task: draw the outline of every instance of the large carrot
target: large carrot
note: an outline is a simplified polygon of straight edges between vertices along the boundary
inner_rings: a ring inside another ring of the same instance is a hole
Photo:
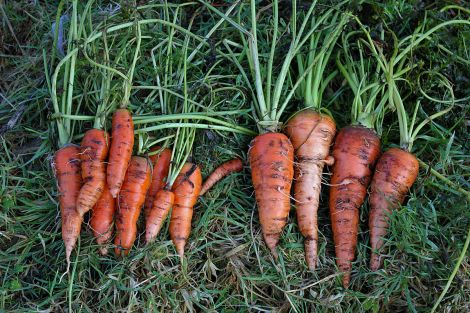
[[[325,164],[329,165],[333,165],[333,159],[329,154],[330,146],[336,132],[336,128],[334,120],[327,115],[321,114],[311,110],[304,110],[297,113],[287,124],[285,130],[289,137],[295,150],[295,164],[294,195],[296,207],[297,219],[300,231],[305,238],[304,244],[307,264],[310,270],[315,269],[317,260],[318,232],[318,226],[317,215],[321,185],[322,173]]]
[[[392,211],[399,208],[403,202],[407,193],[417,178],[419,167],[418,161],[414,155],[404,150],[397,148],[391,148],[384,153],[380,158],[377,164],[371,185],[371,193],[369,198],[370,208],[369,218],[370,240],[372,251],[370,263],[371,270],[375,271],[381,266],[382,261],[378,252],[383,245],[383,238],[387,233],[389,218]]]
[[[202,180],[201,172],[199,168],[196,164],[189,163],[185,163],[173,185],[174,203],[170,221],[169,230],[170,236],[176,248],[178,255],[182,258],[184,254],[184,248],[190,234],[191,228],[191,224],[193,213],[193,208],[198,199],[201,188]]]
[[[146,158],[132,155],[122,187],[118,196],[118,203],[117,214],[115,222],[116,227],[115,250],[116,255],[120,256],[128,254],[135,241],[137,232],[137,221],[139,217],[142,205],[144,204],[146,193],[150,185],[151,175],[151,166],[149,162]]]
[[[118,109],[114,114],[112,120],[112,134],[111,132],[112,139],[109,151],[109,157],[107,169],[107,182],[111,195],[116,198],[122,186],[131,157],[134,143],[134,128],[131,113],[126,109]]]
[[[371,179],[373,169],[380,153],[380,140],[375,131],[372,129],[361,126],[348,126],[340,129],[333,148],[333,156],[335,160],[331,182],[329,203],[331,220],[332,226],[338,267],[344,273],[343,278],[343,285],[346,289],[349,284],[350,280],[352,265],[355,255],[357,240],[359,217],[359,209],[363,203],[366,195],[367,189]]]
[[[116,205],[116,200],[112,197],[106,184],[105,185],[101,196],[95,205],[92,210],[92,214],[90,220],[90,226],[96,239],[96,241],[100,246],[99,250],[102,255],[106,255],[108,251],[107,247],[105,246],[110,240],[113,234],[113,227],[114,217]]]
[[[146,242],[149,243],[153,242],[158,234],[168,214],[173,206],[175,197],[173,192],[169,190],[164,189],[160,189],[155,196],[153,204],[151,209],[146,217]]]
[[[65,246],[66,253],[67,269],[69,269],[71,253],[80,234],[80,231],[82,219],[76,209],[76,205],[81,186],[80,151],[79,147],[74,145],[69,145],[62,148],[55,153],[53,167],[55,171],[59,196],[59,203],[61,211],[62,229],[62,236]]]
[[[80,156],[81,160],[81,171],[84,184],[81,189],[77,201],[77,211],[82,216],[92,208],[101,196],[106,182],[105,163],[104,163],[108,153],[109,139],[107,132],[99,129],[91,129],[86,132],[81,143],[81,152]]]
[[[214,170],[204,182],[201,189],[200,196],[202,196],[220,180],[226,176],[233,172],[240,172],[243,168],[243,162],[239,159],[232,159],[222,164]]]
[[[144,210],[145,208],[145,217],[147,217],[149,213],[152,208],[154,201],[158,191],[162,189],[165,185],[165,180],[168,175],[172,152],[169,148],[164,148],[160,153],[150,156],[150,160],[153,166],[153,170],[151,184],[146,196]],[[161,147],[155,147],[150,151],[157,151],[161,149]]]
[[[282,230],[286,223],[290,209],[290,192],[294,170],[293,166],[294,160],[294,150],[290,141],[284,134],[278,133],[266,133],[253,138],[249,152],[249,157],[252,174],[252,180],[259,212],[260,222],[265,241],[273,256],[277,257],[276,247],[279,241]]]

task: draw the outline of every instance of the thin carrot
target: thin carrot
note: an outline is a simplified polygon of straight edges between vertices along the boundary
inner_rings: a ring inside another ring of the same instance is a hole
[[[113,234],[113,227],[114,215],[116,207],[116,200],[112,197],[106,184],[105,185],[102,194],[100,198],[95,205],[92,210],[92,214],[90,220],[90,226],[93,232],[94,237],[96,238],[96,242],[100,245],[99,251],[102,255],[106,255],[108,251],[107,247],[105,246],[110,240]]]
[[[157,192],[153,205],[146,218],[146,242],[149,243],[153,242],[158,234],[168,214],[173,206],[175,197],[173,192],[169,190],[161,189]]]
[[[253,139],[249,152],[249,157],[252,174],[252,179],[259,212],[260,222],[265,242],[275,258],[277,258],[277,253],[275,249],[279,241],[282,230],[286,223],[290,209],[290,192],[294,171],[293,165],[294,161],[294,150],[292,144],[284,134],[272,132],[259,135]]]
[[[232,159],[222,164],[214,170],[204,182],[201,189],[200,196],[202,196],[220,180],[233,172],[240,172],[243,168],[243,162],[239,159]]]
[[[363,203],[365,198],[367,189],[371,179],[373,169],[380,153],[380,140],[374,130],[366,127],[356,125],[342,128],[339,132],[333,148],[333,156],[335,160],[331,181],[329,205],[337,260],[336,261],[339,268],[343,273],[343,285],[346,289],[349,284],[351,276],[352,262],[354,259],[357,240],[359,217],[359,209]]]
[[[417,158],[412,154],[404,150],[397,148],[391,148],[384,153],[380,158],[377,164],[371,185],[371,194],[369,199],[370,207],[369,220],[370,238],[370,242],[372,250],[370,265],[371,270],[375,271],[380,268],[382,261],[378,252],[383,245],[383,237],[387,234],[389,218],[392,211],[398,209],[404,201],[406,195],[416,179],[419,171],[419,164]]]
[[[59,195],[59,203],[61,211],[62,229],[62,236],[65,246],[67,266],[67,272],[70,265],[70,257],[73,249],[80,234],[82,218],[78,213],[76,209],[76,205],[81,186],[80,151],[79,147],[74,145],[66,145],[55,153],[53,167],[55,171]]]
[[[117,214],[115,222],[116,228],[115,247],[115,252],[117,256],[127,255],[135,241],[137,232],[137,221],[139,217],[142,205],[144,204],[146,193],[150,185],[151,175],[151,167],[149,162],[146,158],[132,155],[122,187],[118,196],[118,203]]]
[[[197,201],[201,189],[202,179],[200,168],[195,164],[189,163],[185,163],[174,183],[172,191],[174,192],[174,203],[170,221],[169,230],[170,236],[176,248],[178,254],[182,258],[184,254],[184,248],[190,234],[191,228],[191,224],[193,213],[193,208]]]
[[[81,160],[81,170],[83,182],[84,183],[80,191],[77,201],[77,210],[81,217],[93,207],[100,197],[103,191],[104,186],[106,182],[105,163],[104,163],[108,153],[109,139],[107,132],[99,129],[91,129],[86,132],[81,143],[81,152],[80,156]]]
[[[109,157],[107,169],[107,182],[111,195],[116,198],[122,186],[131,157],[134,143],[134,128],[131,113],[126,109],[117,109],[113,116],[112,123],[112,139],[109,153]]]
[[[162,189],[165,185],[165,180],[168,175],[172,152],[169,148],[164,148],[160,153],[150,156],[150,160],[153,166],[153,170],[151,184],[146,196],[144,210],[146,219],[149,213],[152,208],[154,201],[158,191]],[[150,151],[157,151],[161,149],[161,147],[155,147]]]
[[[291,118],[286,126],[285,130],[290,139],[295,150],[295,166],[294,195],[296,206],[297,219],[300,231],[304,237],[305,252],[307,264],[310,270],[314,270],[317,262],[318,230],[318,224],[317,215],[321,185],[322,173],[325,164],[332,165],[334,160],[329,154],[330,147],[336,132],[336,128],[334,120],[327,115],[321,114],[309,109],[299,112]]]

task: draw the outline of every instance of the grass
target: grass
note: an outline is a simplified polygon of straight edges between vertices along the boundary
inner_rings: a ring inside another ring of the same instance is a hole
[[[57,5],[26,1],[0,2],[2,18],[0,37],[0,122],[1,128],[0,169],[0,310],[7,312],[44,311],[128,311],[289,312],[429,312],[446,284],[463,247],[470,221],[469,202],[463,195],[422,168],[403,209],[392,215],[391,230],[384,249],[387,256],[383,269],[373,274],[367,269],[369,256],[367,222],[368,208],[365,204],[361,211],[361,227],[351,289],[343,290],[336,270],[330,222],[327,209],[328,191],[324,187],[320,210],[320,264],[315,272],[308,272],[304,261],[303,240],[298,231],[293,209],[281,239],[279,262],[274,261],[262,240],[248,167],[241,173],[228,177],[201,199],[196,207],[191,238],[188,244],[185,262],[181,265],[167,234],[167,223],[154,245],[145,248],[140,236],[128,259],[118,260],[113,256],[99,257],[90,229],[84,225],[78,249],[73,254],[72,277],[63,274],[65,270],[64,246],[61,240],[57,193],[49,161],[57,146],[57,136],[52,117],[52,107],[43,65],[43,51],[50,62],[52,42],[51,27],[56,18]],[[429,125],[414,145],[417,156],[432,168],[463,188],[469,190],[468,101],[458,102],[450,113]],[[249,93],[236,68],[227,64],[216,50],[223,47],[217,44],[225,36],[238,35],[225,23],[211,38],[214,48],[204,47],[191,65],[189,87],[211,94],[213,109],[237,110],[250,105]],[[432,39],[413,52],[418,68],[409,74],[413,98],[419,93],[417,75],[424,71],[443,73],[452,83],[457,100],[468,97],[469,65],[456,56],[468,61],[469,26],[457,26],[440,30]],[[354,2],[350,8],[375,32],[384,26],[381,20],[402,39],[425,20],[431,25],[454,18],[468,19],[468,13],[458,9],[440,11],[446,3],[426,5],[418,0],[380,3],[370,1],[359,4]],[[237,155],[245,160],[250,137],[212,130],[198,130],[192,156],[202,166],[204,177],[221,162]],[[466,312],[470,301],[470,265],[467,254],[437,312]],[[168,27],[143,28],[144,36],[152,30],[153,36],[142,41],[142,54],[136,66],[134,85],[155,85],[155,71],[149,51],[169,32]],[[188,7],[181,16],[181,25],[193,24],[192,30],[199,35],[207,33],[220,17],[197,4]],[[341,127],[349,123],[349,92],[337,78],[325,97],[333,97],[337,89],[342,94],[329,108]],[[135,112],[156,114],[161,108],[157,93],[134,89],[131,95],[131,109]],[[125,2],[109,24],[159,16],[159,9],[151,8],[137,12],[131,2]],[[77,94],[97,88],[93,78],[101,74],[81,57],[78,64]],[[237,90],[218,93],[209,93],[213,85],[202,87],[197,83],[212,65],[224,76],[213,80],[225,86],[235,85]],[[110,55],[125,51],[124,56],[114,67],[126,72],[133,56],[132,47],[127,45],[122,34],[108,41],[116,40]],[[399,142],[397,120],[388,114],[385,118],[382,140],[384,148]],[[109,106],[117,105],[122,93],[122,81],[116,76],[111,82]],[[94,96],[86,94],[81,103],[81,114],[92,116],[96,105]],[[444,90],[431,79],[425,79],[420,87],[436,98]],[[235,124],[256,129],[247,113],[226,118]],[[104,21],[103,5],[94,4],[92,22]],[[426,112],[442,110],[442,105],[428,101],[423,105]],[[98,60],[103,48],[102,41],[94,46],[91,57]],[[90,122],[77,122],[76,135],[91,127]],[[151,138],[169,133],[150,133]],[[180,86],[174,84],[171,89],[180,92]],[[287,111],[296,111],[296,101]],[[124,32],[132,39],[134,30]],[[259,23],[260,32],[268,24]]]

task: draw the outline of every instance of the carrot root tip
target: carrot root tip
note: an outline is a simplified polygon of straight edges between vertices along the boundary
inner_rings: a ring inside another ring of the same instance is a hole
[[[307,239],[304,244],[305,246],[306,263],[310,271],[314,271],[316,269],[317,261],[317,245],[315,240]]]

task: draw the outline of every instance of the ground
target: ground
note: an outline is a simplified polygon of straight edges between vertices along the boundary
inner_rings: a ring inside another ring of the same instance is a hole
[[[367,222],[368,208],[366,204],[361,208],[359,244],[350,289],[343,289],[335,264],[330,221],[327,208],[328,190],[324,185],[319,215],[320,235],[319,266],[315,272],[308,272],[303,255],[303,242],[297,228],[294,208],[282,235],[278,260],[274,260],[262,240],[248,167],[242,172],[225,179],[199,201],[195,209],[192,232],[182,266],[169,239],[166,224],[155,245],[145,246],[140,236],[129,257],[120,260],[111,255],[104,257],[99,255],[89,227],[83,224],[81,238],[73,256],[71,275],[64,274],[66,269],[56,186],[50,160],[58,146],[49,87],[48,65],[51,59],[53,38],[51,28],[56,18],[57,3],[37,1],[0,1],[0,135],[1,139],[0,168],[0,312],[61,311],[105,312],[196,311],[225,312],[245,311],[260,312],[428,312],[437,300],[447,282],[463,248],[470,222],[469,203],[463,194],[422,168],[403,208],[392,215],[391,232],[384,250],[387,256],[383,270],[373,273],[368,270],[369,255]],[[440,71],[451,83],[458,102],[451,112],[425,129],[415,145],[415,152],[421,160],[462,188],[469,190],[469,82],[470,76],[468,43],[470,27],[460,25],[443,29],[416,52],[415,58],[421,72],[434,73]],[[469,19],[468,10],[448,6],[463,4],[459,1],[452,2],[397,1],[381,3],[353,1],[350,10],[374,29],[381,21],[401,39],[425,22],[432,25],[451,19]],[[198,131],[193,156],[207,176],[221,161],[237,156],[245,160],[251,136],[206,130]],[[440,312],[470,312],[470,266],[467,254],[439,307]],[[349,106],[346,94],[336,99],[330,108],[340,127],[349,122]],[[398,142],[398,127],[392,116],[385,118],[382,142],[384,148]],[[197,31],[203,33],[215,16],[195,3]],[[131,97],[133,111],[158,110],[143,100],[150,94],[136,90]],[[122,20],[136,16],[133,1],[122,3],[120,16]],[[114,3],[92,4],[92,16],[98,19],[103,11],[116,9]],[[139,65],[136,81],[144,85],[148,68],[152,70],[150,59]],[[428,76],[422,78],[422,89],[435,91],[432,96],[439,96],[440,87]],[[248,102],[234,98],[221,104],[222,110],[239,109]],[[253,122],[245,111],[232,120],[255,130]],[[203,59],[205,66],[210,66],[219,56],[214,52]],[[94,105],[85,101],[81,113],[91,115]],[[442,105],[429,101],[425,103],[426,110],[440,110]],[[76,131],[77,136],[91,124],[79,122]],[[84,73],[92,68],[84,61],[78,65]],[[88,86],[85,80],[76,84],[83,89]],[[419,93],[418,79],[411,86]],[[332,88],[341,87],[341,81],[335,81]],[[152,14],[150,9],[143,16]]]

